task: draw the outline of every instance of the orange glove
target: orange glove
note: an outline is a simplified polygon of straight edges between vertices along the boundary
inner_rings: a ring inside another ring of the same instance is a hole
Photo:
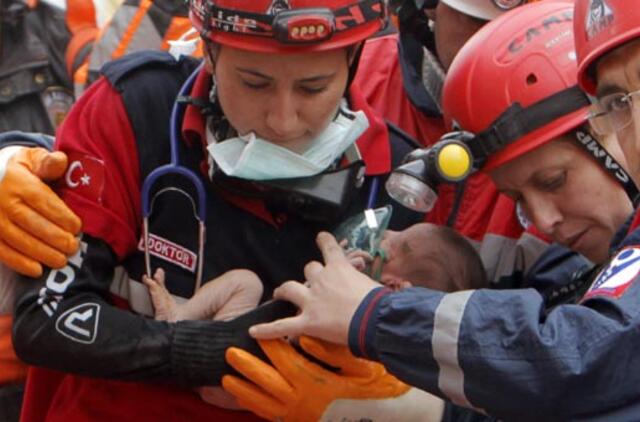
[[[17,272],[33,277],[42,275],[42,263],[53,268],[60,268],[67,264],[67,256],[74,254],[78,247],[78,241],[74,236],[80,231],[81,221],[47,185],[42,182],[57,179],[63,175],[67,166],[67,156],[61,152],[50,152],[42,148],[8,147],[0,150],[0,218],[0,261]]]
[[[410,416],[403,413],[404,409],[413,402],[420,402],[421,392],[417,395],[408,393],[415,391],[386,372],[382,365],[354,357],[346,347],[307,337],[300,337],[300,344],[307,353],[335,367],[340,368],[338,372],[329,371],[310,361],[299,353],[285,340],[258,340],[261,347],[273,363],[273,367],[241,349],[229,348],[226,353],[227,362],[251,382],[229,375],[222,378],[223,388],[236,397],[239,404],[266,419],[291,422],[326,420],[358,420],[362,419],[398,421],[416,419],[416,413],[412,411]],[[432,397],[430,404],[441,403],[439,399]],[[406,396],[411,396],[411,400],[398,400]],[[340,406],[339,401],[347,402],[348,406]],[[388,406],[392,402],[397,402],[398,406]],[[388,412],[384,417],[380,417],[383,411]]]

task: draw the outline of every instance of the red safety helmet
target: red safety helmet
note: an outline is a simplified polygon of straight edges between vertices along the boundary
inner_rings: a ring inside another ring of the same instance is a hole
[[[384,27],[387,19],[386,2],[382,0],[190,0],[190,19],[196,29],[205,37],[217,43],[251,51],[273,53],[288,53],[332,50],[355,44],[364,40]]]
[[[443,88],[443,106],[445,120],[449,128],[470,132],[476,136],[469,143],[476,161],[479,157],[485,171],[493,169],[584,123],[588,113],[588,100],[576,85],[576,59],[572,34],[573,1],[544,1],[522,6],[499,17],[484,26],[465,44],[452,63]]]
[[[590,94],[595,93],[596,84],[592,66],[597,60],[608,52],[629,41],[640,36],[640,5],[637,1],[621,0],[575,0],[575,17],[574,26],[576,49],[578,60],[578,80],[581,87]]]

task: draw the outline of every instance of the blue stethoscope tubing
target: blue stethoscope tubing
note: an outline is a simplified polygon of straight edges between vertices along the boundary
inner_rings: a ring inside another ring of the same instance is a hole
[[[181,142],[181,127],[187,103],[178,100],[179,98],[187,96],[190,92],[197,76],[204,65],[200,64],[194,72],[190,75],[182,86],[173,105],[170,121],[170,147],[171,159],[170,163],[154,169],[145,179],[142,186],[143,235],[145,262],[146,275],[151,278],[152,274],[149,245],[149,217],[153,208],[153,201],[150,197],[151,189],[160,177],[172,174],[178,174],[189,180],[195,188],[198,196],[198,205],[194,203],[193,198],[180,189],[168,187],[161,190],[156,195],[169,191],[178,192],[186,196],[192,203],[194,210],[194,214],[198,222],[198,250],[195,292],[201,287],[203,274],[203,263],[206,226],[206,192],[204,184],[199,176],[187,167],[180,165],[179,148],[179,142]]]

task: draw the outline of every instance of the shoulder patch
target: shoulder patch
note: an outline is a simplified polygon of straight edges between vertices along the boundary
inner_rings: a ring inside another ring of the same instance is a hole
[[[618,252],[605,268],[600,272],[591,286],[581,301],[582,302],[594,297],[601,296],[612,298],[620,298],[624,293],[633,283],[640,272],[640,247],[629,247]]]
[[[68,154],[69,165],[62,183],[62,187],[75,192],[96,203],[102,203],[104,189],[106,178],[106,169],[103,161],[95,157],[84,154],[71,151]]]

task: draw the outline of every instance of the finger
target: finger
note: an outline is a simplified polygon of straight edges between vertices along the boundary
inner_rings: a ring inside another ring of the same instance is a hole
[[[24,254],[41,263],[52,268],[61,268],[65,266],[67,262],[67,257],[63,254],[49,246],[40,240],[34,237],[17,226],[8,224],[4,229],[4,233],[5,241],[20,253]]]
[[[155,270],[154,277],[155,281],[163,287],[165,287],[165,273],[163,269],[161,268],[159,268]]]
[[[12,220],[20,227],[27,232],[38,238],[48,245],[67,255],[72,255],[77,251],[79,244],[78,239],[72,234],[64,230],[27,206],[23,206],[15,209],[11,215]]]
[[[286,407],[280,402],[274,399],[253,384],[231,375],[227,375],[222,378],[222,385],[223,389],[235,397],[239,405],[248,409],[255,413],[259,416],[269,420],[273,420],[286,414]]]
[[[281,285],[281,286],[274,290],[273,297],[276,299],[280,299],[285,300],[291,302],[300,308],[303,308],[309,296],[310,292],[308,287],[301,283],[294,281],[287,281]]]
[[[249,328],[249,334],[256,339],[275,339],[290,336],[299,336],[306,324],[305,318],[301,315],[298,316],[281,319],[273,322],[260,324],[255,325]]]
[[[65,204],[52,189],[32,174],[25,171],[5,174],[5,180],[1,183],[7,183],[15,187],[19,186],[20,190],[19,197],[32,208],[48,220],[73,234],[77,234],[80,230],[82,224],[79,217],[74,214]]]
[[[318,378],[326,381],[332,378],[331,373],[318,365],[310,361],[302,355],[288,342],[279,338],[278,340],[258,340],[260,346],[278,371],[285,378],[289,380],[299,380],[295,384],[299,384],[303,383],[305,379],[311,382],[317,382]]]
[[[366,263],[364,259],[360,257],[355,257],[357,258],[350,258],[350,261],[353,267],[357,269],[359,271],[364,271],[366,268]]]
[[[244,350],[232,347],[225,352],[225,360],[236,370],[263,390],[284,403],[293,399],[294,391],[291,386],[276,369]]]
[[[41,179],[47,181],[52,181],[62,177],[67,167],[68,160],[66,154],[60,151],[51,152],[38,148],[32,150],[33,161],[35,165],[32,172],[37,175]]]
[[[336,344],[307,336],[301,336],[299,340],[300,346],[308,353],[320,360],[330,365],[341,369],[343,373],[359,377],[369,377],[372,372],[372,366],[368,361],[355,357],[346,346]]]
[[[343,250],[337,242],[335,238],[328,232],[320,232],[316,238],[316,242],[322,254],[325,264],[327,264],[330,262],[335,262],[346,261],[346,258],[344,254]]]
[[[0,241],[0,262],[4,263],[6,266],[19,273],[33,278],[40,277],[43,271],[42,265],[38,262],[24,255]]]
[[[312,261],[308,263],[307,263],[304,268],[304,274],[307,281],[309,281],[316,278],[321,273],[324,268],[324,266],[320,263],[316,261]]]
[[[369,252],[359,249],[353,251],[348,253],[347,256],[349,258],[361,258],[365,261],[369,261],[373,260],[373,257]]]
[[[81,228],[81,219],[71,211],[58,195],[54,193],[50,187],[31,175],[28,175],[27,180],[19,181],[13,181],[13,183],[19,183],[25,187],[21,195],[24,202],[45,218],[49,220],[63,229],[73,234],[77,234]]]

